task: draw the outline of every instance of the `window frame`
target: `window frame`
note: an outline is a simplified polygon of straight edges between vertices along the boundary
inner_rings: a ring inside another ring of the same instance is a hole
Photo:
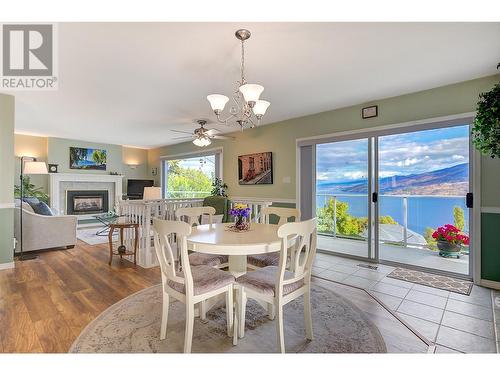
[[[198,151],[183,153],[172,155],[160,156],[160,183],[162,195],[162,198],[165,199],[167,195],[167,183],[168,173],[167,162],[171,160],[175,160],[190,159],[199,157],[210,156],[212,155],[215,156],[215,178],[222,178],[223,174],[223,150],[221,146],[216,148],[206,149],[202,151]]]

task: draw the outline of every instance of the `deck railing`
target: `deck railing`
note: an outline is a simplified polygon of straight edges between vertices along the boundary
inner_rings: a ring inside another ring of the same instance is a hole
[[[408,200],[414,198],[431,198],[454,199],[464,199],[464,196],[440,195],[399,195],[379,194],[379,205],[383,208],[383,198],[401,198],[402,223],[398,223],[402,226],[402,240],[398,243],[403,246],[414,245],[421,245],[423,244],[412,243],[409,237],[409,231],[408,227],[409,219]],[[343,194],[321,193],[316,193],[316,203],[319,197],[325,203],[332,198],[333,202],[333,218],[332,231],[327,233],[335,237],[349,238],[352,237],[341,233],[337,233],[337,221],[338,217],[337,212],[337,201],[343,202],[342,198],[357,198],[364,199],[368,203],[368,196],[360,194]],[[317,204],[317,209],[324,207]]]

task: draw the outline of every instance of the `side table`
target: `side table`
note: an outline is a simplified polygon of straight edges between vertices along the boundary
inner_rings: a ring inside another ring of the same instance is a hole
[[[120,256],[121,259],[123,256],[132,255],[134,256],[134,263],[136,266],[136,258],[138,245],[139,235],[139,224],[131,222],[118,220],[115,222],[109,223],[109,231],[108,236],[110,255],[109,261],[109,265],[111,265],[113,256]],[[124,245],[124,238],[123,236],[124,230],[130,228],[134,228],[134,246],[133,251],[127,249]],[[113,248],[113,234],[115,229],[119,229],[120,246],[115,250]]]

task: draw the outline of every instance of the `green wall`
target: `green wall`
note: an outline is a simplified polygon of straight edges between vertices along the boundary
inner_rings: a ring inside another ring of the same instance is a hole
[[[237,140],[215,140],[210,147],[223,147],[223,169],[224,179],[229,187],[229,194],[233,196],[247,197],[295,199],[296,139],[332,133],[400,123],[474,111],[479,93],[488,90],[500,79],[500,75],[496,75],[391,98],[376,100],[354,106],[288,120],[232,134]],[[273,151],[274,185],[239,186],[237,178],[237,159],[238,155],[263,151]],[[482,205],[500,206],[500,160],[482,159]],[[159,167],[159,157],[201,150],[190,142],[149,150],[149,167]],[[361,108],[371,104],[377,104],[379,108],[379,116],[371,119],[361,119]],[[290,184],[283,181],[284,177],[290,177]]]
[[[19,184],[20,164],[20,155],[34,156],[40,161],[44,161],[48,163],[58,164],[58,169],[59,173],[76,173],[99,174],[108,174],[112,171],[117,172],[123,175],[123,191],[126,192],[126,184],[128,178],[136,178],[140,179],[149,178],[148,173],[149,169],[148,164],[148,150],[117,145],[90,142],[60,138],[44,137],[16,134],[15,137],[15,153],[16,157],[14,165],[15,169],[14,181],[17,186]],[[107,151],[107,171],[69,169],[69,147],[78,147],[103,149]],[[40,175],[36,176],[31,176],[31,182],[38,187],[42,187],[44,191],[48,192],[48,176]],[[134,168],[130,168],[129,164],[135,164]]]
[[[15,104],[14,97],[9,95],[0,94],[0,190],[0,264],[5,263],[9,263],[13,261],[13,243],[14,231],[13,227],[14,209],[10,207],[13,203],[14,159],[14,124]]]
[[[363,129],[380,126],[471,112],[475,110],[479,94],[492,88],[494,84],[500,81],[500,74],[400,96],[372,101],[349,107],[288,120],[232,134],[236,140],[214,141],[210,147],[223,147],[223,177],[229,188],[228,192],[230,196],[278,199],[295,199],[296,161],[296,139],[344,131]],[[237,159],[238,155],[263,151],[273,151],[274,185],[240,186],[237,179]],[[495,235],[500,228],[500,214],[483,214],[482,249],[483,278],[500,282],[500,255],[499,242]],[[481,206],[500,207],[500,160],[482,157],[481,162]],[[159,167],[161,156],[176,155],[201,149],[189,142],[180,144],[149,150],[149,167]],[[361,108],[372,104],[378,105],[379,116],[371,119],[361,119]],[[283,181],[284,177],[290,177],[290,184]]]
[[[48,162],[59,164],[58,169],[60,173],[81,173],[104,174],[108,174],[111,172],[115,172],[122,173],[122,146],[99,143],[81,141],[68,139],[50,137],[48,140]],[[93,170],[88,170],[70,169],[69,156],[69,151],[70,147],[94,148],[107,150],[107,168],[105,171]]]
[[[488,280],[500,282],[500,242],[498,235],[500,228],[500,214],[490,213],[481,213],[481,226],[482,230],[481,237],[481,245],[482,253],[481,262],[482,278]]]

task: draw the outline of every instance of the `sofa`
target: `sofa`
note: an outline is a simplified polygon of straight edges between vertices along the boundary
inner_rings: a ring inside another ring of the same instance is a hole
[[[23,252],[56,248],[71,248],[75,246],[77,240],[76,235],[77,221],[77,217],[73,215],[65,215],[49,216],[36,214],[28,203],[23,202]],[[20,252],[20,200],[16,200],[14,228],[15,230],[16,245],[15,252]]]

